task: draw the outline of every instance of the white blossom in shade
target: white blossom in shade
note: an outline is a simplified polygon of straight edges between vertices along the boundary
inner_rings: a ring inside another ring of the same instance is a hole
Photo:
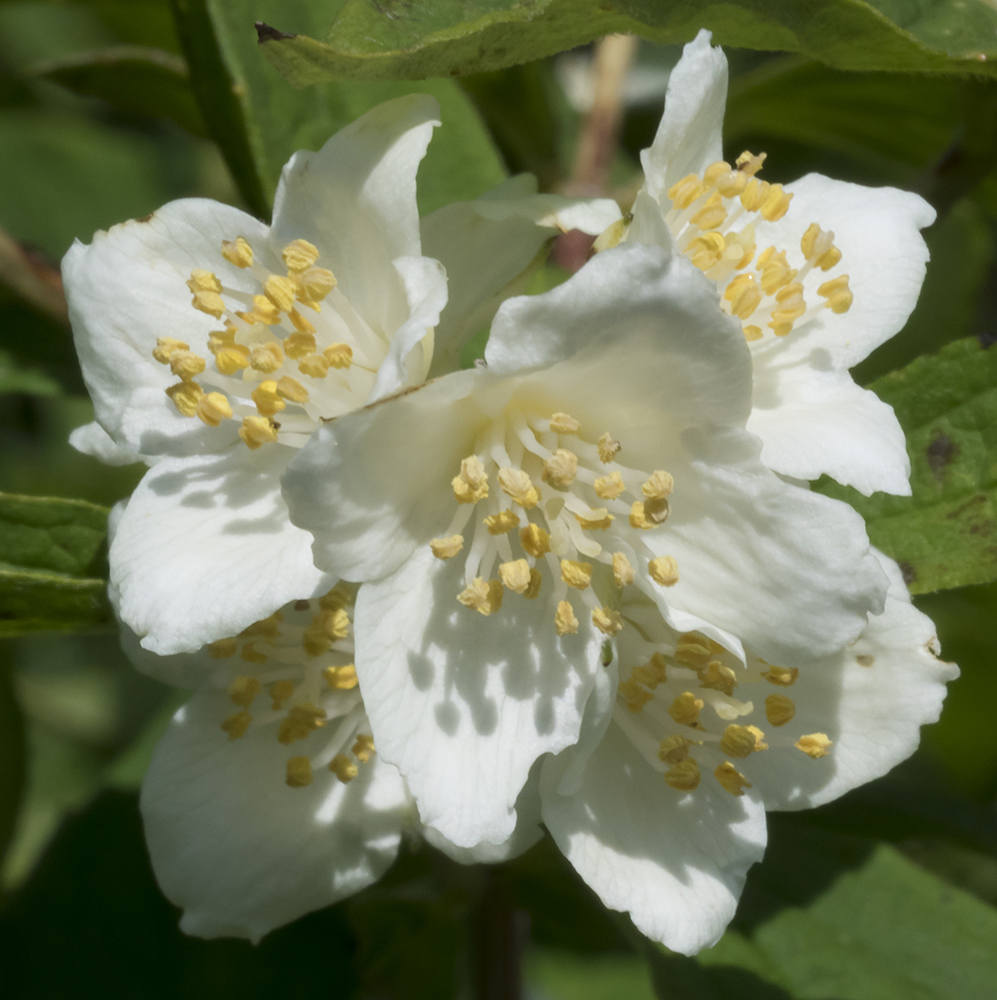
[[[641,153],[645,182],[633,206],[631,221],[617,223],[597,240],[597,248],[612,246],[621,239],[663,246],[684,254],[718,286],[724,311],[740,320],[755,368],[752,412],[747,427],[763,441],[762,459],[775,471],[800,480],[813,480],[825,473],[867,495],[879,490],[908,496],[910,467],[902,431],[891,407],[854,383],[847,370],[902,329],[917,300],[929,254],[920,230],[934,222],[935,211],[919,196],[892,188],[872,188],[810,174],[790,184],[768,183],[759,176],[766,155],[744,152],[733,164],[723,161],[721,140],[728,79],[727,61],[721,50],[710,46],[710,32],[703,31],[688,45],[670,77],[662,120],[652,146]]]
[[[668,626],[655,604],[634,589],[621,595],[618,610],[625,624],[610,671],[621,676],[610,711],[594,712],[585,740],[544,763],[541,778],[542,817],[558,846],[608,907],[628,912],[641,932],[677,951],[692,954],[716,942],[733,916],[750,865],[761,859],[766,841],[765,810],[800,809],[819,805],[885,773],[916,750],[920,726],[938,720],[947,682],[959,674],[955,667],[936,658],[938,647],[932,622],[913,607],[897,565],[879,555],[891,582],[883,613],[872,616],[856,640],[823,656],[805,654],[774,663],[761,659],[746,642],[741,657],[699,632],[680,633]]]
[[[434,98],[412,95],[382,104],[334,136],[317,152],[298,151],[285,166],[277,191],[271,227],[230,206],[199,198],[172,202],[149,216],[96,234],[91,245],[74,244],[62,265],[75,340],[98,426],[76,431],[73,444],[113,464],[142,458],[152,467],[133,495],[110,551],[111,581],[121,619],[156,653],[192,652],[208,641],[240,630],[293,598],[326,591],[334,580],[311,566],[309,535],[290,524],[279,490],[280,473],[319,423],[424,380],[432,361],[437,326],[448,358],[460,355],[453,339],[466,335],[469,317],[484,314],[505,285],[530,266],[544,240],[566,224],[587,225],[593,233],[613,219],[615,204],[528,198],[520,187],[489,199],[488,211],[514,214],[519,225],[503,228],[502,266],[462,273],[458,301],[448,310],[445,266],[423,252],[416,200],[416,173],[440,111]],[[424,219],[435,246],[447,262],[479,259],[500,223],[478,223],[472,203]]]
[[[600,254],[572,279],[545,295],[507,300],[497,314],[486,352],[487,367],[446,376],[323,426],[289,466],[283,484],[293,523],[315,534],[315,563],[362,582],[356,611],[357,671],[379,752],[400,769],[418,804],[422,820],[460,848],[505,841],[515,826],[517,798],[536,759],[577,743],[587,703],[612,701],[604,647],[623,625],[609,593],[617,583],[647,593],[672,629],[698,630],[739,653],[744,642],[775,662],[807,650],[828,655],[859,634],[869,611],[881,612],[887,580],[870,550],[862,521],[851,508],[786,483],[760,463],[758,441],[743,429],[750,410],[751,363],[739,325],[719,309],[716,289],[686,258],[633,244]]]
[[[350,617],[354,589],[340,585],[318,599],[295,601],[234,637],[216,641],[196,653],[161,657],[142,649],[133,633],[123,631],[124,646],[138,668],[166,682],[196,689],[192,698],[177,712],[156,749],[142,787],[141,802],[146,838],[155,875],[165,895],[183,910],[181,929],[198,937],[244,937],[256,941],[275,928],[354,893],[377,880],[393,862],[403,837],[422,833],[417,810],[397,769],[379,756],[357,684]],[[539,798],[534,780],[523,808],[523,820],[508,842],[475,851],[459,850],[431,831],[431,842],[461,862],[502,860],[529,847],[539,836]]]

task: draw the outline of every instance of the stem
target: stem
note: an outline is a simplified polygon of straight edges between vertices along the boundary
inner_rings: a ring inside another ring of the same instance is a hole
[[[476,1000],[522,1000],[522,957],[528,934],[528,915],[514,908],[497,870],[490,866],[484,869],[484,882],[474,918],[473,935],[473,995]]]

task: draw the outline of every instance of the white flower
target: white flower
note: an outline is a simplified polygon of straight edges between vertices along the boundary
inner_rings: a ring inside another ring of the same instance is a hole
[[[199,937],[244,936],[256,941],[273,929],[352,894],[379,878],[395,859],[402,836],[421,833],[418,814],[399,772],[379,756],[357,684],[350,619],[352,590],[341,585],[319,599],[292,602],[238,636],[214,642],[196,653],[162,657],[143,650],[132,632],[123,631],[124,646],[138,668],[162,680],[198,690],[176,714],[156,749],[142,787],[141,804],[147,843],[156,877],[165,894],[184,911],[181,928]],[[535,787],[519,828],[506,844],[476,852],[460,851],[430,831],[431,842],[460,861],[501,860],[528,848],[540,835]]]
[[[688,955],[716,942],[733,916],[749,866],[762,858],[766,840],[765,809],[801,809],[819,805],[887,772],[917,749],[920,726],[938,720],[947,681],[956,678],[958,669],[937,659],[938,646],[931,621],[914,609],[896,564],[880,555],[891,582],[884,612],[873,616],[857,640],[829,654],[766,662],[746,642],[744,659],[698,633],[680,634],[666,625],[658,609],[642,595],[625,594],[618,609],[626,625],[619,638],[620,683],[610,712],[600,711],[579,745],[544,761],[541,777],[542,819],[560,848],[607,906],[628,912],[642,933]]]
[[[189,652],[222,635],[233,634],[292,599],[322,593],[335,581],[312,567],[307,534],[291,525],[278,488],[281,471],[320,422],[425,379],[437,343],[447,358],[456,356],[470,320],[489,317],[497,293],[531,262],[550,232],[540,226],[609,224],[617,211],[613,203],[584,204],[524,197],[523,182],[509,182],[487,205],[501,220],[494,230],[471,206],[452,206],[423,220],[438,258],[461,273],[458,302],[439,319],[448,296],[445,267],[422,251],[415,176],[440,110],[433,98],[413,95],[382,104],[331,138],[318,153],[297,152],[285,167],[278,189],[271,228],[234,208],[198,198],[170,203],[146,219],[126,223],[70,249],[62,266],[78,353],[99,426],[78,430],[75,445],[113,463],[142,457],[154,467],[137,487],[110,550],[111,584],[121,618],[157,653]],[[494,267],[476,275],[465,265],[481,258],[498,234],[505,241]]]
[[[718,284],[724,310],[740,319],[754,362],[753,409],[747,428],[763,440],[763,460],[776,472],[807,481],[825,473],[867,495],[877,490],[909,495],[909,463],[902,431],[890,407],[853,382],[847,370],[900,330],[915,306],[929,254],[919,231],[934,221],[935,212],[921,197],[891,188],[870,188],[810,174],[791,184],[769,184],[758,177],[765,155],[742,154],[733,166],[723,161],[721,143],[728,74],[724,53],[710,46],[710,33],[703,30],[685,49],[670,78],[663,117],[652,146],[641,154],[646,181],[635,203],[629,232],[621,221],[597,241],[597,247],[611,245],[621,238],[679,249]]]
[[[289,466],[284,488],[293,521],[315,534],[315,562],[363,584],[356,604],[357,670],[379,751],[402,772],[426,822],[458,846],[503,842],[516,824],[515,802],[537,757],[575,744],[590,696],[610,707],[612,682],[604,664],[604,644],[623,624],[615,608],[620,589],[638,588],[654,602],[672,629],[697,630],[738,653],[742,642],[773,662],[793,657],[831,654],[860,633],[868,611],[881,612],[887,581],[869,548],[862,520],[851,508],[782,482],[759,461],[757,440],[743,430],[750,409],[751,360],[738,324],[719,310],[716,290],[684,257],[632,244],[599,255],[567,283],[542,296],[508,300],[499,311],[486,351],[487,369],[456,373],[323,426]]]

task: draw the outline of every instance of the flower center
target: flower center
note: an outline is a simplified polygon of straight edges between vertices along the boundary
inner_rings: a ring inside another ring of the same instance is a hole
[[[840,264],[842,253],[834,244],[834,235],[812,222],[799,242],[805,263],[798,271],[789,265],[785,250],[771,245],[756,256],[755,227],[760,221],[776,222],[787,213],[793,194],[784,191],[783,186],[759,180],[757,175],[767,155],[745,152],[737,160],[734,167],[721,160],[709,166],[702,175],[688,174],[666,192],[672,204],[664,217],[678,248],[720,288],[723,311],[739,319],[748,342],[787,336],[794,328],[802,327],[826,308],[839,315],[848,311],[853,301],[848,274],[835,274],[817,288],[817,296],[824,301],[807,303],[802,282],[814,268],[826,273]],[[596,240],[596,250],[608,249],[626,236],[627,222],[622,219]]]
[[[762,751],[795,749],[816,760],[827,755],[832,744],[824,732],[795,736],[782,732],[796,715],[796,704],[784,693],[771,693],[764,697],[763,709],[768,736],[757,724],[755,702],[735,696],[744,686],[762,694],[766,686],[784,690],[793,686],[799,678],[799,669],[774,666],[750,656],[746,668],[720,644],[697,633],[681,634],[659,643],[638,636],[642,629],[629,630],[627,676],[620,684],[612,717],[652,768],[663,774],[666,784],[679,791],[690,792],[700,786],[701,766],[712,767],[715,779],[729,793],[739,797],[752,783],[729,758],[746,761]],[[748,771],[758,765],[741,764]]]
[[[647,472],[630,468],[616,460],[622,445],[607,431],[593,441],[572,416],[558,411],[547,417],[510,406],[500,418],[490,421],[478,435],[473,453],[463,460],[452,485],[458,508],[445,535],[430,542],[433,553],[440,559],[452,559],[465,548],[465,532],[475,520],[464,565],[465,589],[456,597],[461,604],[486,616],[499,611],[506,589],[529,600],[539,597],[543,584],[545,563],[551,583],[555,630],[561,636],[579,631],[578,613],[589,614],[596,628],[612,637],[624,626],[620,615],[602,602],[593,591],[593,572],[602,564],[619,590],[646,576],[665,588],[679,582],[675,558],[655,555],[641,536],[665,524],[674,481],[666,471]]]
[[[238,673],[228,686],[228,695],[237,709],[219,724],[230,740],[243,738],[251,726],[270,727],[278,743],[287,746],[305,740],[311,753],[291,756],[286,763],[286,783],[293,788],[308,786],[316,768],[328,767],[343,784],[350,781],[375,752],[372,735],[360,731],[368,726],[353,662],[353,642],[348,608],[352,597],[339,586],[317,601],[299,600],[243,631],[239,636],[219,640],[208,647],[209,655],[216,659],[238,658]],[[264,706],[253,713],[249,712],[257,699],[264,699]]]
[[[228,419],[240,422],[239,437],[252,450],[276,441],[296,447],[302,446],[321,419],[339,416],[365,403],[372,389],[378,368],[389,350],[387,340],[360,317],[339,290],[332,271],[316,266],[320,252],[304,239],[291,242],[281,252],[287,274],[274,274],[257,261],[251,245],[242,237],[222,243],[221,254],[230,263],[250,273],[260,285],[256,294],[226,288],[212,271],[194,270],[189,281],[193,307],[224,322],[224,328],[210,333],[208,347],[214,357],[213,363],[191,351],[188,344],[169,337],[160,338],[152,355],[181,379],[166,391],[181,414],[215,427]]]

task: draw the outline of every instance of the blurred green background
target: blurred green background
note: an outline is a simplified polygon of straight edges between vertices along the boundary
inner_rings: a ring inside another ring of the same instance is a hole
[[[151,747],[183,695],[134,673],[109,626],[23,633],[0,617],[0,979],[5,996],[198,997],[444,997],[466,995],[474,976],[477,907],[484,897],[507,909],[525,949],[526,996],[556,1000],[662,997],[872,1000],[997,997],[997,583],[919,596],[916,604],[936,621],[944,655],[962,667],[939,723],[925,730],[922,749],[896,772],[819,811],[771,818],[772,842],[765,862],[753,870],[735,923],[720,945],[693,961],[665,954],[599,905],[548,841],[495,870],[458,868],[425,846],[411,844],[386,879],[360,896],[278,931],[256,948],[238,941],[201,942],[179,935],[176,912],[158,893],[145,855],[135,797]],[[0,2],[0,230],[0,491],[112,504],[128,495],[142,469],[105,467],[68,447],[67,434],[92,418],[59,299],[58,262],[73,241],[178,197],[202,195],[264,213],[281,164],[299,146],[317,147],[331,132],[383,98],[405,90],[431,90],[444,104],[444,120],[419,178],[422,210],[481,193],[510,172],[530,170],[549,191],[569,183],[591,83],[591,48],[457,82],[326,84],[293,92],[258,53],[252,19],[281,10],[277,2],[235,3],[213,49],[195,1],[94,0],[87,2]],[[924,194],[940,212],[926,236],[933,256],[920,303],[904,331],[860,366],[855,376],[863,384],[962,337],[997,342],[997,82],[958,77],[836,71],[799,57],[734,50],[725,137],[729,159],[745,148],[767,151],[766,176],[787,182],[811,170],[871,185],[895,184]],[[609,174],[610,191],[632,198],[641,148],[649,144],[660,116],[665,83],[680,49],[642,43],[626,84],[621,141]],[[206,122],[204,92],[221,79],[230,89]],[[567,272],[552,264],[535,281],[535,291],[561,281]],[[241,154],[253,169],[229,173]],[[86,572],[100,576],[100,554]]]

